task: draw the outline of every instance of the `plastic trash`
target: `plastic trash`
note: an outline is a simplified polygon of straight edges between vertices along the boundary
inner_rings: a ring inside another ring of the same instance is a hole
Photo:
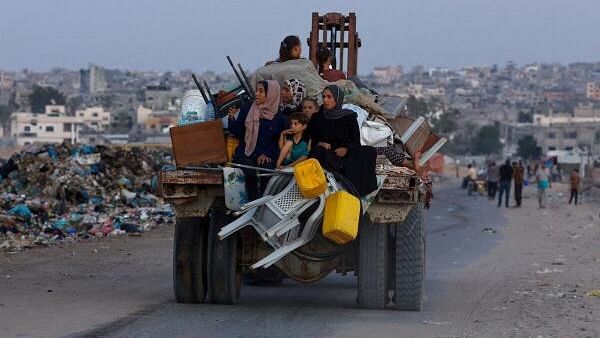
[[[22,218],[28,220],[32,217],[32,213],[29,208],[26,204],[19,204],[10,209],[9,211],[9,215],[14,215]]]

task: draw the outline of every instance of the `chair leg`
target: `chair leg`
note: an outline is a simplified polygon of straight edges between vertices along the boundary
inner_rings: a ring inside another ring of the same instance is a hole
[[[220,240],[222,240],[232,234],[241,229],[247,225],[251,223],[253,217],[257,209],[253,209],[244,214],[240,217],[222,228],[217,235]]]

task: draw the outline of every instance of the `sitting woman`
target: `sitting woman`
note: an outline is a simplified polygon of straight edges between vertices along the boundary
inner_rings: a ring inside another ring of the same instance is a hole
[[[236,119],[234,114],[229,114],[228,129],[240,142],[233,156],[233,162],[251,166],[273,169],[279,154],[278,144],[277,142],[281,132],[285,129],[285,118],[278,111],[280,96],[280,86],[276,80],[260,81],[256,86],[256,101],[250,106],[243,107]],[[255,169],[244,169],[248,198],[253,201],[259,197],[258,182]]]
[[[279,54],[279,58],[273,61],[269,61],[264,65],[266,66],[287,61],[292,60],[300,59],[301,55],[302,47],[301,41],[299,37],[294,35],[289,35],[284,38],[280,45]]]
[[[301,112],[294,112],[290,117],[290,129],[286,130],[281,133],[279,144],[281,149],[279,157],[277,161],[277,168],[291,167],[307,158],[310,148],[310,138],[306,131],[310,118],[305,114]]]
[[[297,112],[302,110],[301,105],[305,95],[306,91],[304,84],[300,80],[296,79],[289,79],[284,82],[283,88],[282,86],[281,90],[281,94],[279,112],[283,114],[284,116],[289,117],[292,113]]]
[[[335,82],[339,80],[346,79],[345,74],[341,71],[334,68],[332,66],[334,60],[334,56],[330,49],[326,47],[321,47],[317,52],[317,59],[318,69],[319,73],[324,80],[331,82]]]
[[[325,169],[338,172],[347,178],[354,185],[360,196],[366,195],[377,188],[375,171],[377,152],[373,147],[361,146],[359,130],[356,113],[350,110],[342,109],[344,93],[338,86],[330,85],[323,90],[323,104],[321,110],[312,117],[308,129],[313,145],[310,152],[309,157],[316,158]]]

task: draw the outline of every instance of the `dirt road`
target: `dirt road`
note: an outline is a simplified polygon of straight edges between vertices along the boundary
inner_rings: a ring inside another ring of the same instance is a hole
[[[588,295],[591,290],[600,288],[600,227],[598,204],[586,203],[577,207],[564,205],[565,196],[557,196],[566,188],[558,186],[553,187],[548,209],[537,209],[533,188],[526,189],[523,208],[499,208],[482,196],[468,197],[454,182],[438,186],[433,209],[426,214],[427,232],[427,264],[425,309],[421,312],[373,311],[357,309],[356,302],[355,277],[332,275],[316,285],[303,285],[287,280],[282,287],[244,287],[240,304],[235,306],[181,305],[173,301],[171,280],[172,228],[165,227],[138,237],[80,243],[59,248],[39,249],[0,257],[0,275],[3,287],[0,292],[0,337],[55,337],[59,336],[88,337],[305,337],[600,337],[600,298]]]

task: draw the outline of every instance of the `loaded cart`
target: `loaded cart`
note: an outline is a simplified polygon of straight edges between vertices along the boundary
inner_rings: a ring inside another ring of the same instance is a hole
[[[163,198],[170,203],[176,215],[173,266],[174,291],[177,302],[231,304],[238,302],[244,275],[276,282],[284,276],[303,283],[317,282],[332,272],[345,274],[352,271],[357,277],[358,304],[366,308],[393,308],[403,310],[421,310],[424,290],[425,238],[423,219],[424,207],[430,195],[429,185],[414,170],[393,164],[383,156],[378,157],[376,169],[378,188],[367,196],[359,197],[351,183],[343,176],[323,169],[315,159],[309,159],[285,170],[270,170],[245,166],[229,162],[227,138],[219,117],[228,105],[248,100],[256,77],[265,78],[281,65],[270,66],[257,70],[248,80],[240,65],[230,61],[241,85],[226,98],[221,94],[212,94],[205,84],[197,83],[208,105],[213,104],[217,119],[171,128],[171,135],[176,167],[163,169],[158,175]],[[363,106],[382,123],[393,131],[394,144],[422,166],[446,141],[430,132],[426,120],[400,117],[381,122],[380,108],[372,108],[374,101]],[[313,30],[320,30],[311,34],[311,48],[322,42],[341,50],[351,48],[347,63],[355,73],[358,42],[354,13],[346,17],[334,12],[321,17],[316,12],[313,16]],[[256,170],[259,176],[267,178],[262,197],[249,202],[244,195],[243,170]],[[356,103],[365,103],[363,97]],[[322,41],[318,37],[330,37]]]

